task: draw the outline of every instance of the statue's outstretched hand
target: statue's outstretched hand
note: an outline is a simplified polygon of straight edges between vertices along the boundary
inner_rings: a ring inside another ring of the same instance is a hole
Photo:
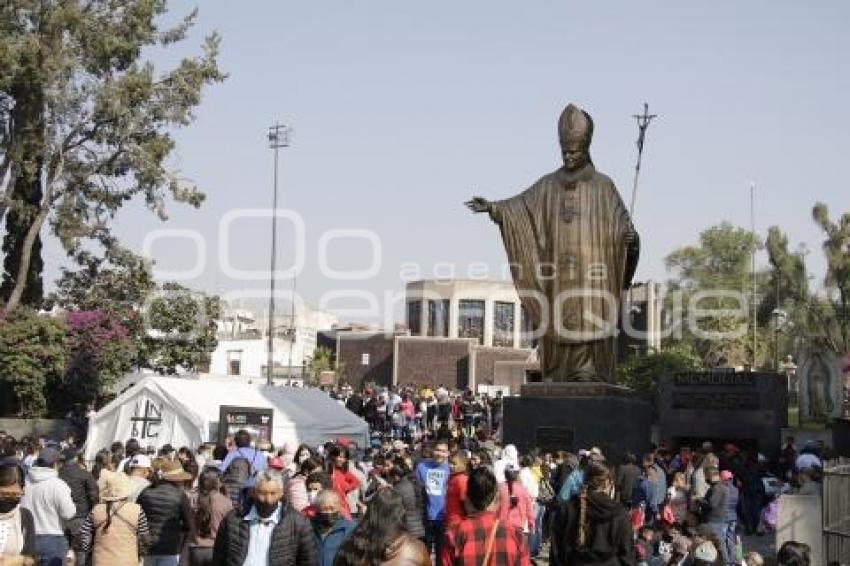
[[[473,197],[471,200],[466,202],[465,204],[469,209],[475,213],[480,213],[489,212],[491,207],[491,203],[486,199],[482,197]]]

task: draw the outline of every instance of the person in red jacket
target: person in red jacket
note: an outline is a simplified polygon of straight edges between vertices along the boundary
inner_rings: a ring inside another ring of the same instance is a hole
[[[450,475],[447,488],[445,512],[445,525],[448,527],[458,523],[466,517],[465,501],[467,496],[468,468],[468,459],[464,451],[455,451],[449,459]]]
[[[505,470],[506,481],[499,485],[500,504],[499,515],[505,523],[523,534],[527,543],[528,535],[533,531],[535,518],[533,511],[531,498],[528,492],[519,480],[519,468],[514,464],[508,464]]]
[[[353,491],[359,489],[360,483],[356,476],[348,470],[348,455],[347,450],[335,445],[327,452],[328,473],[330,477],[332,488],[339,495],[341,502],[341,513],[347,519],[351,519],[351,510],[348,504],[347,499],[348,494]]]

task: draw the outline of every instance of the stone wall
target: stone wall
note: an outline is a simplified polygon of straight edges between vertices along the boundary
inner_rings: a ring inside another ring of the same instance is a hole
[[[460,339],[424,337],[395,337],[394,376],[393,382],[397,385],[415,384],[419,386],[428,385],[435,387],[441,384],[448,388],[467,388],[470,384],[470,377],[474,369],[472,361],[472,347],[477,342],[473,339]]]
[[[372,382],[382,386],[388,386],[392,384],[393,374],[393,363],[394,345],[393,336],[382,333],[348,332],[337,333],[336,356],[338,362],[344,364],[343,373],[344,380],[357,390],[364,384]]]
[[[34,438],[40,435],[44,435],[49,438],[59,440],[68,430],[77,430],[71,422],[63,419],[25,419],[3,418],[0,421],[0,430],[4,431],[9,435],[19,439],[25,436],[29,436]]]
[[[812,550],[812,564],[825,564],[823,550],[823,539],[822,502],[820,496],[793,495],[782,495],[779,500],[779,515],[775,537],[775,545],[778,550],[786,541],[794,541],[808,544]]]
[[[787,425],[787,391],[784,377],[773,373],[737,372],[731,371],[693,372],[676,375],[664,376],[660,379],[657,394],[658,424],[662,440],[681,440],[689,442],[706,440],[735,442],[743,447],[755,448],[769,457],[778,457],[781,446],[781,429]]]
[[[497,347],[483,347],[477,346],[473,348],[473,353],[475,360],[475,367],[474,382],[475,386],[482,385],[497,385],[495,377],[496,372],[495,367],[498,362],[506,361],[523,362],[529,358],[530,351],[521,349]]]

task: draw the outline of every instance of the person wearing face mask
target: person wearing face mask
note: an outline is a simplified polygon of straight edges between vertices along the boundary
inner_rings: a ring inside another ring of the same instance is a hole
[[[20,471],[14,463],[0,465],[0,563],[4,563],[5,558],[22,556],[35,560],[36,556],[36,540],[34,519],[32,513],[20,505],[23,493],[20,480]]]
[[[301,462],[299,471],[295,475],[291,477],[287,483],[286,490],[287,500],[294,509],[303,513],[306,508],[310,506],[311,502],[308,497],[308,492],[306,482],[307,478],[314,472],[321,469],[321,465],[315,460],[310,457]]]
[[[340,500],[338,494],[332,490],[324,490],[319,493],[314,504],[318,511],[312,520],[316,546],[316,550],[319,566],[332,566],[340,547],[356,527],[355,523],[342,517]]]
[[[318,498],[318,494],[327,489],[331,488],[331,481],[328,475],[318,469],[309,475],[306,480],[306,490],[308,506],[301,511],[304,516],[311,519],[318,513],[316,502]]]
[[[288,465],[288,469],[291,475],[294,475],[298,473],[303,462],[308,459],[315,459],[313,450],[307,444],[302,444],[297,447],[294,453],[292,460]],[[287,450],[288,446],[284,445],[284,449]]]
[[[609,468],[600,461],[590,460],[585,469],[583,486],[577,494],[559,508],[553,522],[552,546],[550,550],[550,563],[554,566],[615,566],[635,564],[632,526],[627,511],[619,502],[614,500],[614,485]]]
[[[266,566],[270,564],[284,564],[294,566],[318,566],[314,536],[311,522],[284,502],[284,481],[282,475],[274,470],[266,470],[258,474],[252,497],[253,501],[248,513],[243,517],[232,511],[219,527],[213,549],[213,565]]]

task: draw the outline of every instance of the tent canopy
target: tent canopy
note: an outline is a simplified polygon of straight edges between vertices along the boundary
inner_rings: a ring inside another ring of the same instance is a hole
[[[85,453],[86,459],[93,459],[98,450],[109,447],[112,442],[137,438],[143,447],[160,447],[166,444],[196,448],[202,443],[218,440],[220,406],[234,406],[273,410],[272,441],[277,448],[287,443],[294,447],[301,443],[315,446],[344,435],[362,447],[368,444],[368,425],[318,389],[260,385],[225,377],[208,376],[175,378],[150,376],[144,378],[95,414],[90,421]]]

